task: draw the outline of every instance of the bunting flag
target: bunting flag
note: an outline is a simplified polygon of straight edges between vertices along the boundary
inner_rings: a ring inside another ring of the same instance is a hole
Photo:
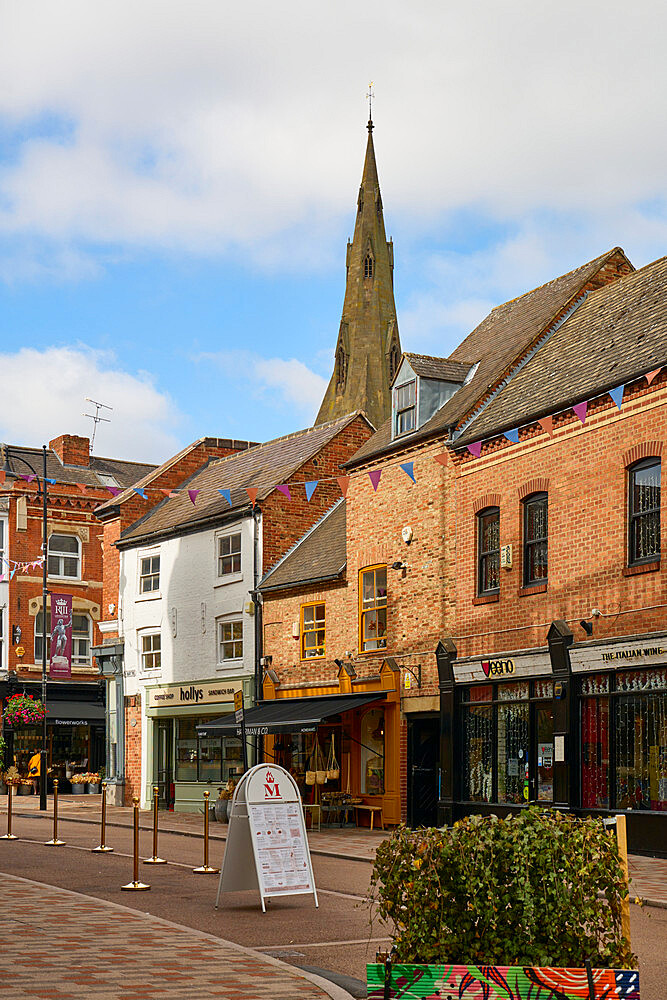
[[[1,574],[0,575],[0,582],[4,582],[5,580],[5,576],[7,576],[3,573]]]
[[[539,419],[538,422],[544,431],[548,434],[550,438],[553,438],[554,433],[553,426],[553,416],[550,415]]]
[[[84,494],[87,488],[86,484],[78,483],[76,485],[81,492]]]
[[[475,457],[479,458],[481,454],[482,442],[481,440],[471,444],[467,446],[468,451]]]
[[[581,422],[583,426],[586,421],[588,401],[584,401],[574,405],[572,408],[574,412]]]
[[[400,467],[412,481],[412,482],[416,482],[413,470],[414,461],[410,461],[401,464]]]
[[[30,483],[37,478],[35,474],[20,474],[19,478],[20,478],[29,483]]]
[[[202,490],[198,489],[189,489],[187,492],[193,507],[196,503],[197,495]]]
[[[282,493],[288,500],[292,500],[292,499],[289,487],[287,484],[281,484],[276,486],[276,489]]]
[[[646,374],[647,383],[650,385],[652,382],[661,371],[663,366],[662,366]]]
[[[610,389],[609,394],[615,404],[619,410],[621,410],[623,399],[625,385],[621,385],[611,390]]]
[[[45,480],[45,482],[51,484],[51,485],[55,485],[57,481],[55,478],[48,478],[48,476]]]
[[[111,486],[106,486],[106,489],[111,493],[113,497],[117,497],[120,493],[124,492],[123,488]]]
[[[434,456],[434,458],[440,465],[446,466],[448,462],[448,453],[444,452]]]
[[[519,441],[519,432],[518,428],[504,431],[504,436],[511,442],[517,444]]]
[[[246,488],[245,490],[248,496],[251,501],[253,509],[254,509],[256,503],[256,499],[258,492],[258,488]]]
[[[319,480],[313,481],[308,481],[304,483],[307,501],[310,502],[311,498],[317,487]]]
[[[336,478],[339,485],[342,495],[346,498],[350,480],[350,476],[342,476]]]
[[[218,489],[218,491],[224,498],[230,506],[232,505],[231,496],[231,491],[228,489]]]
[[[146,496],[145,488],[141,488],[133,487],[133,491],[141,497],[146,500],[148,499],[147,494]]]
[[[373,487],[374,492],[377,492],[378,486],[381,478],[382,470],[378,469],[367,472]]]
[[[0,485],[5,483],[6,477],[6,472],[2,470],[0,470]]]
[[[164,495],[165,497],[170,498],[174,495],[171,489],[160,488],[160,490]]]

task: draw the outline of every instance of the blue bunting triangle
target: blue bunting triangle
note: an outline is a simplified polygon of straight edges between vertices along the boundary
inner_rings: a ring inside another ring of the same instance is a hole
[[[218,489],[218,491],[224,498],[230,506],[232,505],[231,498],[231,493],[230,489]]]
[[[309,502],[313,494],[314,493],[319,481],[308,481],[304,483],[305,487],[306,497]]]
[[[402,470],[406,473],[413,482],[417,482],[416,481],[413,471],[413,461],[409,461],[401,464],[400,466]]]
[[[616,406],[620,410],[622,406],[624,391],[624,384],[610,390],[609,389],[609,394]]]
[[[504,435],[511,443],[519,443],[519,432],[518,428],[504,431]]]

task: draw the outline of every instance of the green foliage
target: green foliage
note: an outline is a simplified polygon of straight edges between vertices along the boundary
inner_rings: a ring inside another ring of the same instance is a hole
[[[7,751],[7,744],[3,736],[0,734],[0,776],[3,772],[5,767],[5,755]]]
[[[382,919],[392,924],[397,961],[405,963],[434,963],[582,967],[586,958],[598,968],[629,968],[636,961],[621,931],[621,903],[628,893],[615,838],[606,832],[600,819],[576,817],[532,806],[506,818],[471,816],[447,829],[410,830],[402,825],[377,849],[371,884],[371,904]]]

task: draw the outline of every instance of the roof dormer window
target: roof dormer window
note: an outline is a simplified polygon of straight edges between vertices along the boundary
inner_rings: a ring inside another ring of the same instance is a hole
[[[398,436],[409,432],[415,429],[416,425],[416,379],[403,385],[396,387],[394,391],[395,435]]]

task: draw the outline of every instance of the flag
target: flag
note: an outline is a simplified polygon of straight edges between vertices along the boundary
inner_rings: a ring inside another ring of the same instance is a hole
[[[440,464],[444,466],[448,463],[448,453],[444,452],[434,456],[434,459]]]
[[[652,382],[660,372],[662,370],[662,366],[646,374],[645,376],[649,385],[652,383]]]
[[[133,487],[133,491],[141,497],[146,500],[148,499],[147,494],[146,496],[145,488],[139,488]]]
[[[124,491],[122,488],[111,486],[106,486],[106,489],[112,494],[113,498],[117,496]]]
[[[232,505],[231,496],[231,492],[229,489],[219,488],[218,491],[224,498],[230,506]]]
[[[372,484],[374,492],[377,492],[378,486],[381,478],[382,470],[377,469],[368,472],[368,474]]]
[[[624,391],[624,385],[621,385],[611,390],[610,389],[609,394],[616,406],[620,410],[622,406]]]
[[[187,491],[192,504],[195,505],[198,494],[202,490],[198,489],[191,489]]]
[[[317,487],[319,481],[315,480],[316,481],[308,481],[304,483],[307,501],[310,501],[314,492]]]
[[[251,501],[253,509],[254,509],[256,503],[256,499],[258,492],[258,488],[246,488],[246,492],[248,496]]]
[[[587,401],[584,401],[577,404],[573,405],[572,409],[583,425],[585,424],[587,413]]]
[[[519,432],[518,428],[504,431],[504,435],[511,443],[519,443]]]
[[[481,454],[482,442],[478,441],[467,446],[468,451],[475,457],[479,458]]]
[[[549,437],[553,437],[553,416],[546,416],[546,417],[539,419],[538,422],[542,428],[549,436]]]
[[[350,476],[340,476],[342,477],[337,477],[337,481],[344,497],[346,497],[350,481]]]
[[[49,673],[52,678],[67,679],[71,678],[72,636],[72,595],[55,594],[51,593],[50,648]],[[46,641],[45,634],[42,641]]]
[[[288,484],[282,484],[277,486],[276,485],[276,489],[282,493],[287,499],[291,501],[292,499],[290,491]]]
[[[36,479],[36,475],[34,474],[20,474],[20,478],[29,483]]]
[[[413,471],[413,461],[409,461],[401,464],[400,466],[403,471],[408,475],[412,482],[416,482],[416,480]]]

